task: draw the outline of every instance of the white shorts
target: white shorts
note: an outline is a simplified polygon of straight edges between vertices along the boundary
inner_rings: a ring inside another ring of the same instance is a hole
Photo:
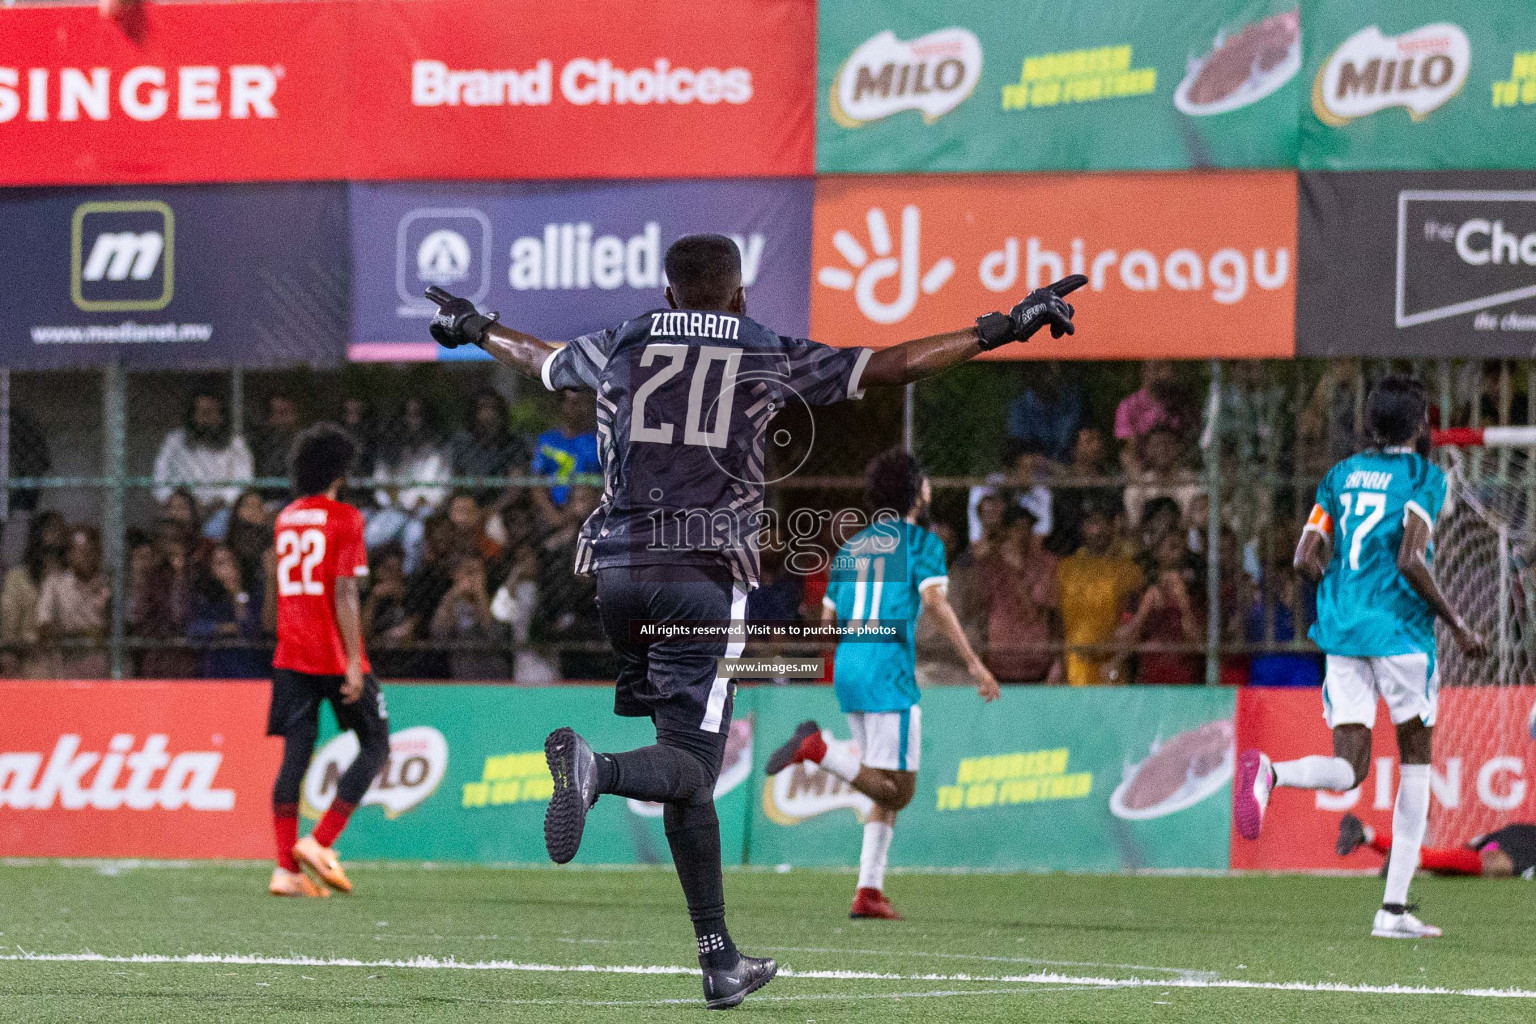
[[[1438,702],[1439,677],[1437,670],[1432,671],[1429,655],[1421,653],[1365,658],[1327,655],[1323,688],[1324,718],[1330,729],[1343,725],[1374,727],[1378,697],[1385,702],[1394,726],[1418,717],[1427,727],[1435,724]]]
[[[861,764],[876,769],[917,772],[919,764],[921,733],[920,708],[915,705],[904,712],[856,712],[847,714],[853,741],[859,747]]]

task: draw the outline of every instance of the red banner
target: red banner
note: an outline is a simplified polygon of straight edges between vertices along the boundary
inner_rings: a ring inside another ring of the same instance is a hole
[[[147,4],[135,9],[133,36],[116,22],[99,17],[94,7],[26,8],[5,11],[0,52],[0,185],[328,179],[344,178],[347,153],[359,142],[347,133],[351,3]]]
[[[1459,846],[1476,835],[1515,821],[1536,822],[1536,749],[1527,732],[1527,716],[1536,698],[1536,686],[1487,688],[1453,687],[1442,689],[1434,740],[1429,845]],[[1377,869],[1382,859],[1366,850],[1341,860],[1334,851],[1340,819],[1347,810],[1376,827],[1390,830],[1397,783],[1397,751],[1394,731],[1382,707],[1373,733],[1372,772],[1358,790],[1342,794],[1278,788],[1272,797],[1261,838],[1250,843],[1233,834],[1231,864],[1236,869],[1295,870]],[[1238,691],[1238,749],[1259,748],[1276,761],[1332,752],[1330,734],[1323,720],[1319,691],[1247,688]]]
[[[815,6],[812,0],[717,0],[709,5],[665,4],[636,0],[551,4],[536,0],[416,0],[363,5],[354,57],[354,122],[363,143],[354,149],[351,177],[368,179],[732,177],[810,175],[813,170],[815,53]]]
[[[0,682],[0,856],[61,857],[259,858],[271,856],[270,793],[281,755],[281,741],[264,737],[269,685],[262,682],[184,682]]]
[[[334,179],[465,179],[704,177],[808,175],[812,172],[815,12],[812,0],[721,0],[707,8],[709,22],[722,28],[751,24],[752,31],[704,31],[698,7],[626,0],[553,6],[528,0],[410,0],[406,2],[312,2],[146,5],[126,24],[100,18],[92,8],[8,10],[0,54],[0,185]]]

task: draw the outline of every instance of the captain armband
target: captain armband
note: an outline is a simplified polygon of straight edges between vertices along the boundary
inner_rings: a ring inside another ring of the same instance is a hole
[[[1315,532],[1326,538],[1331,539],[1333,535],[1333,521],[1331,517],[1321,505],[1314,504],[1306,523],[1303,532]]]

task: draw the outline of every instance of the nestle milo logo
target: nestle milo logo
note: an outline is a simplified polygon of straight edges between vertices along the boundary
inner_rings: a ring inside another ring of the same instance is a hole
[[[766,778],[762,800],[764,813],[774,824],[793,826],[808,818],[843,808],[851,810],[862,820],[866,820],[873,807],[873,800],[852,789],[846,781],[809,763],[796,763],[778,774]]]
[[[856,48],[836,73],[829,97],[831,117],[842,127],[853,128],[904,110],[920,110],[926,123],[931,122],[953,110],[970,95],[981,77],[982,51],[976,35],[965,28],[945,28],[910,41],[899,40],[892,31],[881,32]]]
[[[1451,99],[1463,87],[1470,68],[1471,50],[1467,34],[1453,23],[1433,23],[1396,36],[1384,36],[1375,24],[1352,34],[1322,65],[1314,81],[1312,103],[1316,116],[1329,126],[1340,127],[1352,120],[1396,106],[1406,107],[1412,120],[1419,121]]]

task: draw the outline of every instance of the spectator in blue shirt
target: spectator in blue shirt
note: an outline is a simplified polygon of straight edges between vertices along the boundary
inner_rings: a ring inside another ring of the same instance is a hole
[[[561,398],[558,427],[545,431],[538,436],[532,466],[533,475],[546,477],[555,483],[554,487],[534,489],[534,499],[542,519],[546,522],[552,522],[559,518],[556,510],[562,508],[568,499],[569,485],[574,476],[600,474],[602,470],[592,423],[594,412],[591,398],[575,392],[564,392]]]
[[[1257,597],[1249,612],[1246,632],[1249,643],[1269,642],[1289,643],[1304,635],[1312,620],[1311,609],[1314,602],[1302,591],[1302,582],[1293,568],[1284,566],[1277,568],[1271,594]],[[1317,654],[1300,651],[1256,654],[1251,661],[1250,684],[1260,686],[1320,686],[1322,682],[1322,657]],[[1273,619],[1273,636],[1267,636],[1271,614]]]
[[[1051,460],[1060,463],[1069,461],[1079,428],[1084,421],[1085,401],[1082,383],[1067,374],[1059,362],[1050,362],[1045,369],[1009,407],[1007,425],[1008,438],[1018,450],[1039,452]]]

